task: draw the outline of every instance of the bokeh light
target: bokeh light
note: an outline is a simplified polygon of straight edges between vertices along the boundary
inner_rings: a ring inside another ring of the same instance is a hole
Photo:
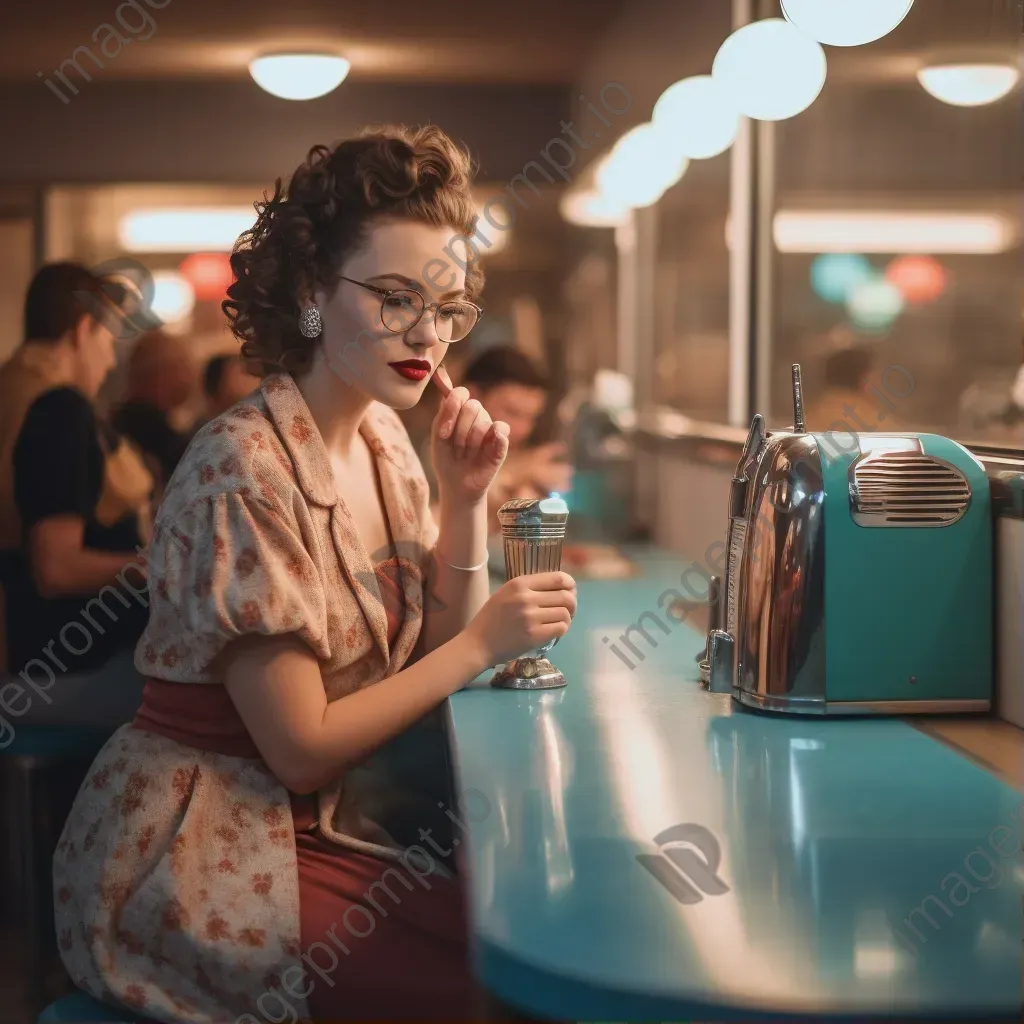
[[[629,207],[623,204],[613,202],[596,190],[581,189],[567,191],[560,200],[559,209],[562,216],[569,223],[584,227],[616,227],[626,224],[629,218]]]
[[[853,291],[859,286],[872,280],[875,275],[872,265],[865,256],[858,254],[837,254],[823,254],[815,259],[811,268],[811,284],[816,294],[825,301],[838,304],[845,304]]]
[[[902,256],[892,261],[887,268],[885,274],[886,280],[897,287],[908,303],[913,304],[927,303],[937,300],[945,291],[948,281],[947,271],[939,261],[929,256]]]
[[[687,78],[677,82],[664,91],[654,107],[652,123],[684,156],[693,159],[706,159],[719,155],[731,147],[738,134],[741,115],[712,76],[705,75]]]
[[[890,327],[905,308],[905,299],[900,289],[880,275],[859,285],[852,290],[847,301],[847,308],[853,324],[863,330],[874,332],[883,331]]]
[[[159,271],[153,274],[154,291],[150,310],[165,324],[176,324],[188,317],[193,311],[196,296],[191,283],[178,273],[171,271]]]
[[[227,289],[233,281],[233,274],[228,253],[218,252],[216,253],[195,253],[185,258],[179,266],[178,270],[182,277],[191,284],[196,299],[200,301],[215,301],[225,298]]]
[[[870,43],[890,33],[904,20],[913,6],[914,0],[781,0],[781,9],[786,18],[809,37],[827,45],[840,46],[855,46]]]
[[[712,73],[727,99],[743,114],[759,120],[776,121],[788,119],[800,113],[812,104],[822,90],[827,72],[827,60],[820,44],[783,19],[775,18],[751,23],[733,33],[723,44],[715,58]]]

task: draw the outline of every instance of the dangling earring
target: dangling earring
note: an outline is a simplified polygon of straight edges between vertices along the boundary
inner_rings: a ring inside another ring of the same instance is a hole
[[[310,306],[302,311],[299,320],[299,326],[300,332],[306,339],[314,339],[320,336],[322,329],[322,321],[319,310],[314,306]]]

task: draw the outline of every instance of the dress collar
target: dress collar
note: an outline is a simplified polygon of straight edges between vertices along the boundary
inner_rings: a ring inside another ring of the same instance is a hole
[[[294,466],[298,483],[307,500],[324,507],[334,507],[338,501],[334,478],[325,444],[305,401],[291,376],[285,373],[266,376],[261,385],[261,390],[269,415]]]

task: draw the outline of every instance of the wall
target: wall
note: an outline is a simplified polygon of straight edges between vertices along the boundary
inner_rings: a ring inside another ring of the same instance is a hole
[[[5,361],[22,339],[23,328],[22,319],[24,296],[34,269],[33,255],[34,227],[31,218],[0,219],[0,363]]]

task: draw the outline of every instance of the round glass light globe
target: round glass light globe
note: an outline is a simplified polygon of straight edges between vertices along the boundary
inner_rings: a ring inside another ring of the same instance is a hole
[[[653,125],[685,156],[692,159],[707,159],[725,152],[735,142],[740,126],[740,113],[711,75],[688,77],[666,88],[655,105],[652,117]]]
[[[689,161],[681,154],[648,122],[635,127],[621,137],[598,168],[595,177],[598,190],[610,203],[636,208],[648,207],[659,200],[666,190],[678,182],[686,171]]]
[[[726,97],[741,113],[758,120],[779,121],[794,117],[811,105],[820,93],[826,79],[827,61],[820,44],[783,19],[766,19],[745,26],[732,34],[723,44],[715,58],[712,75]]]
[[[890,33],[904,20],[913,6],[914,0],[781,0],[781,7],[786,19],[811,38],[828,45],[849,47],[870,43]]]

